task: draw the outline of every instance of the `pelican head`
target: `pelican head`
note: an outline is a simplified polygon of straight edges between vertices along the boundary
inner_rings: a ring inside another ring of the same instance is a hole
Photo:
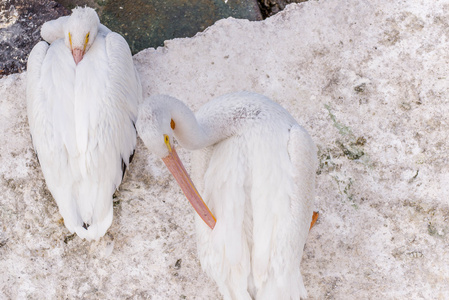
[[[189,201],[199,215],[211,229],[215,227],[216,220],[199,194],[190,178],[179,157],[172,142],[176,125],[171,114],[172,107],[169,105],[180,101],[170,97],[162,95],[149,98],[145,102],[140,105],[136,124],[136,128],[140,136],[148,150],[163,160],[165,164],[176,180]]]
[[[78,64],[82,59],[84,55],[89,49],[95,40],[100,22],[97,14],[94,9],[87,7],[78,7],[72,10],[72,15],[68,19],[64,29],[64,38],[66,46],[71,50],[75,63]]]
[[[136,127],[142,140],[144,141],[145,145],[151,153],[162,159],[167,158],[174,149],[173,144],[173,136],[174,122],[171,117],[169,110],[165,109],[154,102],[150,101],[145,101],[139,108],[138,118],[136,123]]]

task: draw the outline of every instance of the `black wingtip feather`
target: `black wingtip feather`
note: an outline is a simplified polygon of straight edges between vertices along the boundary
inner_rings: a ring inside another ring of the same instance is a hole
[[[122,160],[122,180],[123,180],[127,167],[127,166],[123,159]],[[132,162],[135,152],[135,148],[130,156],[128,161],[128,165]]]
[[[38,154],[35,148],[33,146],[33,149],[35,153],[35,155],[39,165],[40,165],[40,161],[39,160]],[[31,134],[30,135],[30,136],[32,144],[33,144],[33,138]]]

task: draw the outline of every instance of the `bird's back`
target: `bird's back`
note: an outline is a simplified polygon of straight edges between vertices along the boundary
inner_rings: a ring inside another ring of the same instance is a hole
[[[300,271],[300,263],[308,227],[312,214],[313,191],[301,192],[301,188],[312,184],[306,180],[314,177],[314,147],[309,136],[284,109],[267,98],[251,93],[244,93],[225,97],[205,105],[197,114],[198,119],[206,126],[217,126],[217,118],[208,118],[208,112],[228,110],[225,122],[239,125],[233,128],[233,132],[229,137],[206,149],[196,151],[192,162],[195,182],[199,182],[198,186],[203,198],[217,219],[216,227],[211,231],[199,221],[197,223],[199,256],[203,267],[216,281],[226,299],[247,299],[251,296],[257,299],[298,299],[306,294]],[[312,164],[299,170],[297,162],[302,156],[311,159]],[[289,147],[292,142],[306,145],[293,154]],[[291,129],[303,131],[303,136],[296,135],[292,140]]]

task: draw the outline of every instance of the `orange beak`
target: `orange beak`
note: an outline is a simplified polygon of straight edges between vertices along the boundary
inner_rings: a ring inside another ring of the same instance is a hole
[[[76,48],[72,50],[72,55],[76,64],[77,65],[83,58],[84,54],[84,50],[80,49],[76,49]]]
[[[213,229],[216,223],[216,219],[215,218],[199,194],[189,176],[178,156],[173,146],[170,151],[168,156],[162,159],[165,164],[169,170],[173,175],[181,188],[183,192],[193,207],[206,224],[212,229]]]

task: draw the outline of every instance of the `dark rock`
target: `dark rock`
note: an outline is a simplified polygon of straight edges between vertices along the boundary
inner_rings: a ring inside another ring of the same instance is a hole
[[[263,19],[265,19],[281,11],[285,8],[285,6],[291,3],[299,3],[309,1],[307,0],[258,0],[259,7],[263,17]]]
[[[0,77],[25,70],[27,58],[35,44],[40,40],[40,28],[44,22],[69,14],[71,9],[77,6],[87,5],[96,9],[99,14],[101,22],[112,30],[123,35],[129,44],[133,54],[146,48],[162,46],[165,40],[183,37],[190,37],[205,29],[220,19],[230,17],[247,19],[253,21],[262,19],[257,0],[230,0],[226,3],[222,0],[197,0],[193,1],[181,0],[57,0],[11,0],[5,3],[0,2],[0,37],[0,50]]]
[[[198,32],[202,31],[216,22],[217,20],[229,17],[248,19],[253,21],[262,19],[256,0],[247,0],[229,1],[226,3],[222,0],[198,0],[194,1],[180,0],[125,0],[119,1],[107,0],[105,5],[101,8],[100,17],[102,23],[111,29],[123,35],[129,44],[133,54],[148,47],[154,47],[162,46],[164,41],[169,39],[194,36]]]
[[[178,259],[175,264],[175,267],[173,267],[177,270],[179,270],[181,268],[182,260],[183,259]]]
[[[0,49],[3,49],[0,53],[0,78],[6,75],[13,73],[21,72],[26,69],[26,62],[29,54],[36,43],[40,40],[40,27],[45,22],[70,13],[70,11],[54,1],[48,0],[12,0],[5,2],[0,2]]]

